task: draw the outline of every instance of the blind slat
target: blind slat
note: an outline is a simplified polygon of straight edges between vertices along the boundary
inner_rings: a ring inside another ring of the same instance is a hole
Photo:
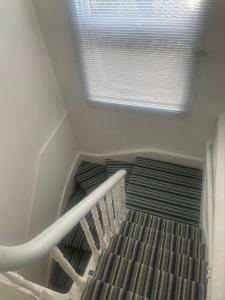
[[[179,112],[187,110],[190,106],[199,58],[197,54],[202,45],[206,29],[206,22],[208,14],[208,4],[206,0],[71,0],[72,17],[75,25],[79,32],[80,44],[80,62],[82,67],[86,89],[89,99],[96,102],[112,103],[116,104]]]

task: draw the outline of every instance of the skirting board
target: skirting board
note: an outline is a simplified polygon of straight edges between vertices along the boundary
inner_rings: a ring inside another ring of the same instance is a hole
[[[107,158],[114,159],[129,162],[134,162],[135,158],[135,157],[140,156],[147,158],[159,160],[167,162],[174,163],[186,166],[191,167],[202,169],[204,164],[204,158],[201,159],[189,156],[182,155],[157,149],[136,149],[138,150],[123,151],[113,152],[109,153],[95,154],[83,151],[80,152],[80,157],[81,155],[82,160],[87,160],[95,162],[103,163],[106,157]]]

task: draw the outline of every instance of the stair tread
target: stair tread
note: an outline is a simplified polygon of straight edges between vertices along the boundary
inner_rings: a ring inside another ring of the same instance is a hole
[[[139,224],[128,221],[124,221],[121,226],[119,233],[119,234],[130,237],[134,239],[145,241],[147,241],[151,240],[151,235],[154,234],[164,234],[168,235],[177,236],[181,238],[189,239],[196,242],[201,243],[201,239],[194,233],[196,232],[187,231],[183,231],[183,232],[178,230],[177,232],[172,228],[165,226],[165,224],[161,223],[161,227],[159,223],[151,224],[151,226],[147,226],[139,225]]]
[[[163,244],[159,243],[155,244],[151,244],[133,239],[121,235],[117,235],[112,238],[109,247],[109,251],[116,253],[123,256],[135,257],[141,253],[148,251],[153,247],[171,251],[189,256],[194,258],[205,259],[205,248],[203,244],[193,242],[193,241],[185,239],[169,239]]]
[[[205,284],[206,272],[206,265],[205,261],[182,255],[177,254],[173,252],[167,251],[161,251],[161,252],[156,249],[157,257],[151,256],[156,259],[150,259],[144,263],[124,257],[118,255],[107,251],[101,255],[94,277],[108,282],[108,276],[114,280],[116,275],[118,277],[118,272],[122,272],[120,265],[130,265],[137,264],[140,273],[144,267],[145,272],[149,268],[153,269],[157,269],[174,275],[180,277],[184,279],[188,279],[197,283]],[[120,274],[121,278],[126,275]],[[123,272],[126,272],[126,269],[123,269]],[[108,272],[109,269],[110,275]]]
[[[162,162],[137,157],[134,164],[127,190],[127,203],[129,207],[140,210],[141,211],[176,220],[191,224],[199,225],[200,216],[201,186],[202,172],[199,170]]]
[[[190,167],[185,166],[158,160],[146,158],[138,156],[137,158],[136,156],[136,164],[143,167],[148,168],[159,170],[166,172],[170,174],[175,174],[184,175],[190,178],[194,178],[200,181],[201,181],[202,177],[202,170],[196,168]]]
[[[144,297],[125,290],[109,284],[93,278],[89,278],[86,285],[85,289],[82,295],[81,300],[151,300],[151,299]]]
[[[120,288],[117,286],[92,278],[88,279],[87,285],[81,298],[81,300],[179,300],[183,299],[192,300],[204,300],[205,290],[204,285],[200,285],[190,281],[183,279],[177,277],[167,273],[163,272],[154,272],[154,274],[148,274],[151,279],[146,282],[140,282],[138,287],[140,292],[142,295]]]
[[[202,235],[202,231],[201,230],[198,226],[194,225],[187,224],[187,223],[174,220],[164,217],[158,216],[151,214],[146,214],[146,213],[130,209],[126,220],[144,226],[151,226],[149,227],[156,226],[163,226],[171,230],[175,233],[180,232],[190,232],[194,235],[201,239]]]
[[[79,183],[82,188],[86,193],[90,193],[91,192],[101,184],[108,179],[108,177],[105,165],[94,163],[92,162],[82,161],[79,166],[79,167],[75,176],[75,180]]]
[[[159,179],[168,183],[179,185],[183,186],[184,188],[188,187],[192,190],[194,191],[194,190],[199,192],[201,189],[201,180],[196,180],[196,178],[193,178],[179,174],[177,174],[173,172],[171,173],[156,169],[154,167],[149,168],[142,164],[136,161],[135,166],[135,171],[137,172],[141,172],[146,178],[147,179],[156,178],[154,179]]]
[[[175,221],[169,218],[156,216],[149,213],[145,213],[130,209],[129,212],[129,217],[135,218],[141,221],[143,218],[145,222],[150,222],[152,218],[155,219],[160,219],[164,220],[171,222],[171,221],[179,225],[181,225],[193,228],[200,230],[201,230],[198,225],[194,225],[190,224],[190,225],[184,222]],[[147,217],[147,221],[145,220]]]
[[[199,284],[192,281],[175,276],[166,272],[150,268],[145,270],[139,270],[137,264],[130,264],[123,266],[127,271],[126,275],[122,278],[120,275],[111,282],[115,282],[115,284],[109,283],[102,280],[100,281],[110,285],[111,286],[115,287],[142,297],[153,300],[178,300],[182,299],[195,300],[204,300],[205,288],[203,284]],[[93,298],[93,289],[90,294]],[[114,299],[109,296],[105,299]],[[92,279],[92,280],[96,282],[96,279]]]
[[[141,168],[140,168],[135,165],[134,164],[132,175],[130,179],[130,183],[131,183],[138,186],[139,185],[144,187],[148,187],[150,186],[156,190],[158,190],[158,189],[163,193],[170,192],[168,193],[173,193],[176,195],[180,195],[185,197],[185,199],[189,197],[192,199],[196,199],[196,203],[199,198],[200,198],[201,194],[201,189],[196,189],[183,185],[185,184],[182,185],[177,182],[175,182],[176,177],[173,182],[171,179],[170,181],[161,174],[160,178],[150,176],[151,170],[145,171]],[[142,177],[142,176],[144,176],[144,181]]]
[[[196,214],[190,213],[190,211],[186,209],[187,215],[184,210],[185,209],[179,208],[180,207],[176,204],[172,207],[168,203],[165,205],[163,205],[163,201],[155,200],[151,198],[150,199],[148,195],[143,197],[143,190],[139,192],[142,193],[141,197],[136,194],[131,195],[127,195],[126,202],[128,208],[134,210],[144,213],[146,213],[157,216],[158,217],[165,218],[177,221],[178,222],[182,222],[190,225],[199,226],[200,210],[198,213],[196,210]],[[135,188],[135,191],[137,191],[137,188]]]

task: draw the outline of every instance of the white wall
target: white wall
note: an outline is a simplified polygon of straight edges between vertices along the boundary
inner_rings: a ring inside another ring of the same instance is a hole
[[[185,116],[175,117],[149,113],[132,112],[92,107],[87,103],[82,90],[75,55],[75,51],[67,22],[66,7],[68,1],[54,0],[34,0],[37,13],[58,80],[68,108],[70,113],[77,140],[81,150],[97,154],[140,149],[168,152],[200,159],[204,152],[206,139],[214,129],[217,117],[225,108],[225,40],[224,36],[225,20],[225,0],[216,0],[214,20],[211,25],[205,49],[209,53],[202,62],[199,74],[198,85],[191,113]]]
[[[0,0],[0,123],[0,236],[0,243],[10,245],[20,243],[32,237],[46,227],[56,218],[61,200],[63,188],[78,150],[56,79],[54,75],[31,1],[27,0],[8,1]]]

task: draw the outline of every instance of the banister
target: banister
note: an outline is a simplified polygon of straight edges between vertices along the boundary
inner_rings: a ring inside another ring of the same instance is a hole
[[[112,189],[114,185],[118,183],[126,174],[126,170],[120,170],[112,176],[97,188],[74,207],[61,217],[33,239],[23,244],[15,246],[0,246],[0,272],[14,271],[31,264],[35,262],[42,257],[48,254],[80,221],[84,217],[85,217],[92,208]]]

